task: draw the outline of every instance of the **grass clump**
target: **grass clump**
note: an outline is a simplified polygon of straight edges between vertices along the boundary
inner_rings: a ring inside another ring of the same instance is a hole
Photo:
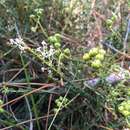
[[[129,80],[130,79],[129,72],[129,40],[128,36],[129,30],[129,20],[127,20],[129,13],[129,5],[127,0],[121,1],[105,0],[101,1],[67,0],[54,0],[50,1],[46,0],[35,0],[16,0],[12,1],[8,0],[2,0],[0,3],[0,81],[0,129],[41,130],[41,129],[50,130],[69,130],[123,130],[130,128],[130,120],[129,101],[130,97]]]

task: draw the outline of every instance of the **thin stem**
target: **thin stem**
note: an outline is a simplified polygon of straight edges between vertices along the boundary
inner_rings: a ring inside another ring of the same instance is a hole
[[[51,128],[58,114],[61,109],[65,99],[67,96],[70,89],[71,88],[69,88],[64,97],[63,98],[63,99],[57,111],[56,112],[55,116],[54,116],[48,129],[49,130],[51,130]]]
[[[25,76],[28,84],[30,87],[30,83],[29,85],[30,82],[30,79],[25,66],[24,60],[22,56],[23,55],[20,55],[21,57],[22,64],[24,68]],[[38,115],[37,114],[37,110],[35,104],[34,98],[32,94],[29,96],[31,96],[31,100],[33,105],[33,108],[36,119],[37,119]],[[38,128],[38,130],[40,130],[40,125],[38,121],[39,120],[36,120]],[[26,96],[25,95],[25,97],[26,97]]]

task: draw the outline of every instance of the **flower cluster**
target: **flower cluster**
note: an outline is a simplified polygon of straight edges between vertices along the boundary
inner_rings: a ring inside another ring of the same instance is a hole
[[[22,52],[26,51],[24,50],[27,49],[27,46],[24,42],[22,38],[14,38],[16,39],[11,39],[9,40],[11,45],[13,45],[17,46],[20,50]]]
[[[43,40],[41,44],[43,45],[39,47],[35,50],[39,53],[40,53],[40,54],[42,57],[42,59],[53,59],[54,53],[55,55],[55,50],[53,46],[52,45],[48,46],[48,44],[44,41]]]
[[[60,75],[61,75],[61,68],[63,68],[63,64],[64,64],[63,62],[69,58],[70,58],[71,55],[70,50],[69,48],[62,48],[61,43],[61,38],[60,34],[57,33],[53,35],[48,37],[48,42],[47,42],[43,40],[37,48],[32,48],[27,45],[23,40],[24,39],[20,38],[10,39],[10,44],[13,45],[14,45],[19,48],[21,52],[26,52],[30,53],[41,61],[42,61],[43,67],[41,69],[43,73],[46,69],[49,75],[54,74],[53,72],[52,74],[52,70]]]

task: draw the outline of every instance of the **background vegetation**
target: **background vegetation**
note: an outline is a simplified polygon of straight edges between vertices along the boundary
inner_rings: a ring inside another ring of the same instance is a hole
[[[130,11],[130,0],[1,0],[0,3],[0,130],[82,130],[130,130],[130,104],[129,63],[130,65],[129,47]],[[113,84],[106,79],[107,76],[110,81],[115,79],[108,76],[114,75],[112,74],[119,76],[120,81]],[[96,78],[99,82],[97,83],[91,81]]]

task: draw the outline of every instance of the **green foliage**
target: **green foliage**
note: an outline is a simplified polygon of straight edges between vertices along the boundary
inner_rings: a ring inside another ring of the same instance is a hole
[[[104,49],[98,47],[96,48],[92,48],[89,52],[84,54],[83,56],[83,60],[86,61],[90,62],[92,68],[98,69],[98,68],[102,67],[102,65],[101,61],[105,60],[104,59],[104,56],[106,52],[105,51]]]
[[[54,108],[54,112],[57,113],[58,109],[62,110],[65,106],[66,108],[69,101],[68,99],[61,96],[59,98],[55,100],[56,107]]]
[[[124,55],[120,52],[123,48],[123,41],[126,33],[127,19],[129,4],[129,0],[119,1],[114,0],[106,1],[98,1],[74,0],[1,0],[0,4],[0,84],[1,99],[0,100],[0,129],[8,127],[7,129],[19,129],[23,130],[32,128],[36,130],[44,129],[47,130],[55,129],[59,130],[63,129],[80,130],[124,129],[124,128],[129,126],[130,110],[129,111],[130,85],[127,79],[130,79],[128,67],[129,62],[125,61],[123,56],[124,66],[122,66],[120,55]],[[105,78],[112,74],[117,74],[123,72],[124,80],[114,84],[107,83]],[[88,80],[95,79],[93,78],[101,79],[95,87],[85,84]],[[101,44],[106,41],[114,48],[118,49],[119,55],[118,53],[114,53],[107,47]],[[125,55],[129,60],[129,55]],[[129,39],[126,40],[129,44]],[[126,66],[126,68],[121,68]]]
[[[130,100],[126,100],[128,101],[123,101],[119,106],[118,108],[120,113],[121,113],[127,118],[129,118],[130,116]]]
[[[0,107],[0,113],[4,113],[6,111],[4,109]],[[4,103],[0,98],[0,106],[4,104]]]

